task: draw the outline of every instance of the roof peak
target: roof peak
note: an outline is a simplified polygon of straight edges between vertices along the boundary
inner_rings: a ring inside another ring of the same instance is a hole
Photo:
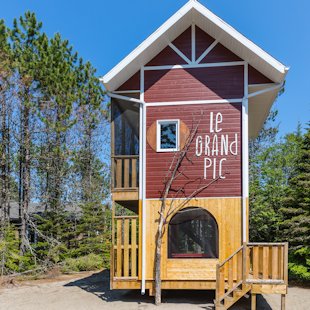
[[[283,64],[278,61],[240,33],[208,9],[197,0],[190,0],[182,7],[142,43],[101,79],[101,80],[108,90],[113,91],[161,51],[166,46],[168,42],[174,39],[191,24],[193,23],[213,37],[218,39],[220,43],[250,64],[270,79],[276,82],[282,82],[288,69]]]

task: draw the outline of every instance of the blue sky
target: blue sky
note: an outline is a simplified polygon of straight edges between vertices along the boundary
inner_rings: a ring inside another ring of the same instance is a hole
[[[59,31],[63,37],[69,40],[74,47],[85,60],[90,60],[97,69],[99,75],[103,75],[123,58],[143,40],[155,30],[187,1],[185,0],[112,0],[54,0],[50,1],[34,0],[0,0],[1,7],[0,18],[5,19],[7,25],[11,26],[14,17],[18,17],[27,10],[34,11],[39,19],[43,22],[44,30],[50,36]],[[279,113],[280,132],[282,135],[296,129],[298,122],[305,126],[310,119],[310,98],[307,94],[310,87],[310,15],[310,0],[293,1],[289,0],[201,0],[200,2],[280,61],[291,68],[287,77],[286,92],[278,99],[277,106]]]

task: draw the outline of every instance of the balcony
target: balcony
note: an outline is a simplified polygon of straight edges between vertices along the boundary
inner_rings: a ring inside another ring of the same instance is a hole
[[[130,200],[137,201],[139,198],[138,194],[139,184],[139,155],[113,155],[112,158],[112,188],[113,200],[118,201],[126,201]]]

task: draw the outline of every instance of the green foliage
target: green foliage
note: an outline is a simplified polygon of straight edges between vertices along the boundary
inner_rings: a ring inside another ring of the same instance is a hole
[[[29,220],[29,230],[36,228],[37,242],[30,246],[25,242],[15,239],[9,233],[5,238],[0,233],[1,249],[7,249],[5,260],[7,270],[19,271],[31,268],[36,264],[48,265],[62,262],[71,257],[87,256],[91,254],[103,255],[106,261],[109,255],[111,214],[106,202],[109,185],[108,167],[104,162],[102,151],[104,144],[98,137],[102,138],[107,119],[106,107],[104,103],[104,92],[96,75],[96,70],[89,62],[85,62],[73,49],[68,40],[63,39],[59,33],[50,38],[42,31],[43,26],[32,12],[27,12],[15,21],[11,30],[6,27],[4,21],[0,20],[0,84],[6,76],[12,77],[12,88],[14,92],[9,93],[14,104],[11,112],[15,119],[13,123],[8,121],[13,154],[5,166],[12,168],[9,172],[10,192],[7,192],[8,201],[21,201],[21,206],[34,201],[45,207],[44,212]],[[25,182],[26,172],[29,176],[29,183]]]
[[[94,254],[88,254],[90,255],[83,256],[76,258],[69,258],[65,259],[63,265],[61,269],[62,272],[66,273],[83,271],[87,271],[98,270],[104,267],[104,261],[102,255]]]
[[[299,126],[295,133],[288,134],[283,138],[277,141],[275,140],[276,134],[276,130],[272,124],[274,119],[272,117],[265,125],[259,137],[250,143],[250,236],[253,241],[266,241],[270,242],[279,241],[288,241],[289,245],[290,275],[301,280],[308,280],[309,276],[309,246],[310,236],[309,232],[310,222],[309,210],[310,184],[310,145],[309,128],[303,137]]]
[[[14,272],[21,272],[21,271],[33,268],[34,264],[31,256],[27,252],[26,255],[20,255],[18,238],[16,238],[17,230],[13,225],[7,225],[9,226],[3,227],[1,232],[3,236],[0,241],[0,274],[6,274]]]

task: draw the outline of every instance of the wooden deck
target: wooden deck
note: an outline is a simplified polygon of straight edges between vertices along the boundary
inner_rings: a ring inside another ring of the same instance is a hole
[[[256,294],[281,294],[282,298],[282,309],[285,309],[285,295],[287,294],[288,280],[288,243],[244,243],[237,251],[216,266],[216,279],[202,280],[186,280],[166,279],[162,281],[162,289],[202,289],[211,290],[215,289],[216,293],[215,305],[217,309],[228,309],[242,297],[249,292],[252,294],[252,309],[256,309]],[[114,216],[112,228],[111,269],[111,289],[137,289],[141,288],[141,277],[139,277],[139,216]],[[151,278],[146,280],[146,288],[150,290],[150,294],[153,294],[154,282]]]

